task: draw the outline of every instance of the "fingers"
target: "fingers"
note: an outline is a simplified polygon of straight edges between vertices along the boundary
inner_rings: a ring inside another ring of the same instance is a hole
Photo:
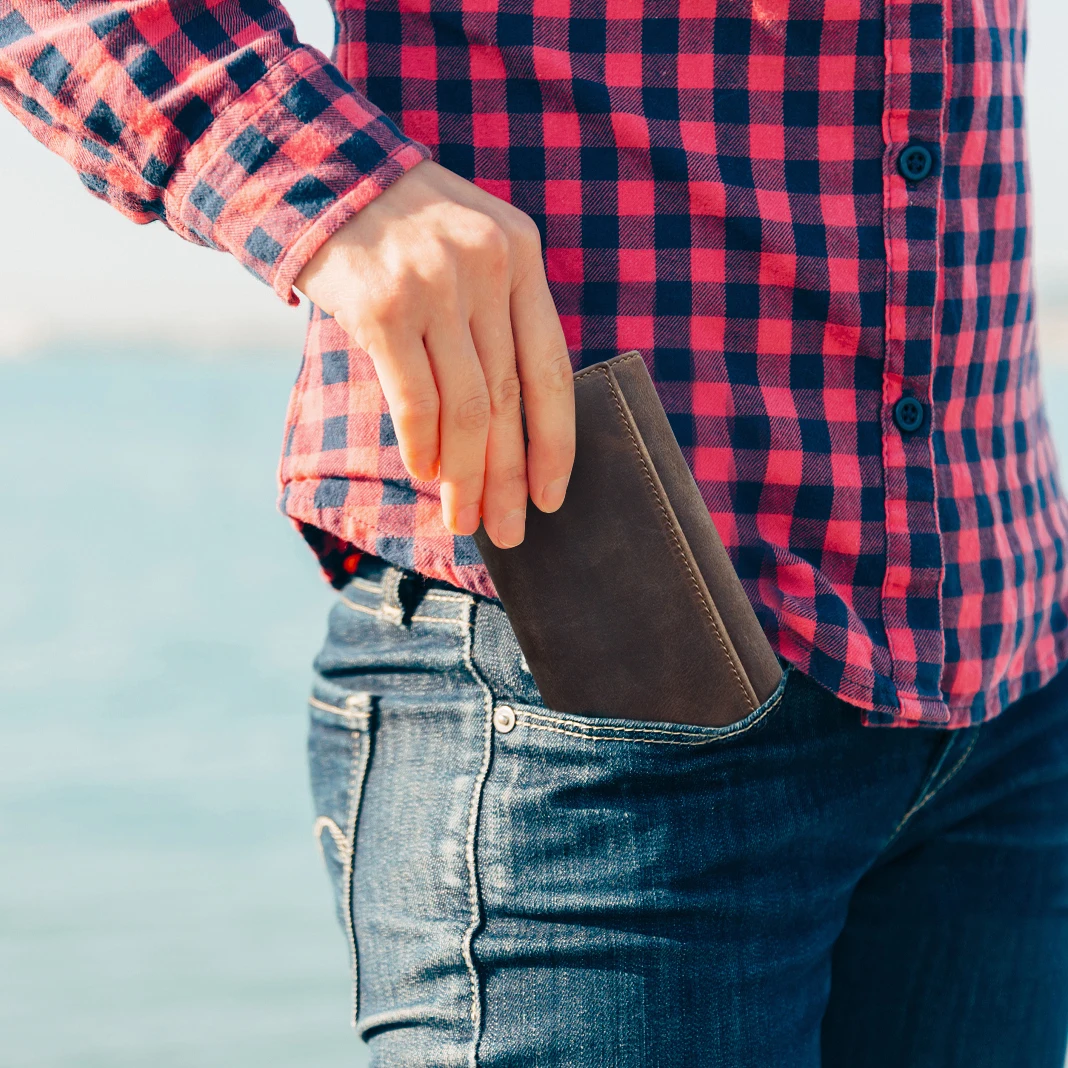
[[[545,512],[561,505],[574,456],[574,398],[570,362],[560,323],[546,282],[537,227],[525,214],[430,161],[423,161],[353,217],[321,247],[297,280],[311,299],[331,315],[371,356],[394,423],[402,460],[414,479],[440,479],[443,521],[454,534],[471,535],[483,518],[489,538],[503,548],[523,540],[528,499]],[[520,397],[525,411],[528,442],[525,447]]]
[[[439,421],[440,405],[438,388],[423,341],[419,337],[390,332],[383,334],[379,342],[368,349],[387,403],[403,463],[414,478],[429,481],[437,476],[439,457]]]
[[[439,430],[440,482],[443,520],[447,528],[457,535],[471,535],[478,528],[481,512],[491,406],[484,374],[465,318],[449,315],[432,322],[424,339],[440,400]]]
[[[523,541],[528,492],[521,406],[521,387],[517,372],[507,290],[501,290],[477,303],[471,322],[471,334],[485,377],[490,404],[490,415],[482,509],[484,526],[490,539],[501,548],[513,547]]]
[[[521,385],[528,437],[526,466],[531,499],[542,512],[556,511],[563,502],[575,454],[575,410],[573,376],[568,351],[559,318],[547,284],[541,260],[536,228],[532,222],[533,234],[527,237],[524,253],[526,260],[516,275],[510,301],[517,369]]]

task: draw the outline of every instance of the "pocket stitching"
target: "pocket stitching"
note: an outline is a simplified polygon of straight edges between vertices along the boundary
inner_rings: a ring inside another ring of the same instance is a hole
[[[346,827],[344,833],[332,817],[320,815],[315,821],[314,834],[325,863],[322,834],[327,829],[337,849],[342,868],[340,889],[341,903],[349,949],[352,981],[352,1025],[356,1026],[359,1008],[359,964],[352,896],[356,847],[356,837],[365,781],[370,759],[370,718],[367,712],[353,714],[351,710],[340,709],[310,696],[308,703],[323,710],[339,714],[348,721],[329,728],[349,731],[351,738],[351,754]],[[352,720],[363,720],[357,726]]]
[[[761,723],[781,702],[785,692],[785,684],[791,669],[789,665],[785,670],[776,691],[765,704],[750,714],[749,721],[737,729],[725,728],[711,728],[716,734],[694,737],[693,732],[649,727],[629,727],[617,725],[602,727],[563,717],[546,716],[516,708],[516,721],[531,729],[554,732],[586,740],[613,741],[663,745],[692,746],[707,745],[737,737]],[[672,736],[668,738],[644,737],[655,733]],[[549,723],[563,724],[565,726],[550,726]],[[544,720],[544,723],[534,723],[534,719]],[[619,732],[633,732],[631,737]]]
[[[350,599],[343,594],[338,593],[339,600],[346,606],[352,609],[372,615],[377,616],[382,615],[379,607],[374,608],[359,603]]]

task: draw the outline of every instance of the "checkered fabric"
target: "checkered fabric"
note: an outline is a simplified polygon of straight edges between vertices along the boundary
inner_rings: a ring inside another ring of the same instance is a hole
[[[576,368],[636,347],[644,356],[705,500],[774,647],[792,663],[862,710],[867,724],[964,726],[986,719],[1050,678],[1068,658],[1064,540],[1068,519],[1042,403],[1035,352],[1023,97],[1024,5],[1012,0],[337,0],[337,69],[296,42],[281,10],[263,0],[193,3],[0,0],[0,94],[32,131],[75,163],[89,186],[141,221],[158,216],[185,236],[231,250],[286,297],[300,265],[333,227],[429,150],[440,163],[530,213],[542,230],[547,272]],[[495,593],[470,539],[452,537],[442,526],[436,485],[408,479],[371,361],[329,317],[313,308],[301,373],[291,399],[281,470],[283,505],[339,582],[362,549],[482,594]]]
[[[330,234],[402,173],[428,156],[428,149],[404,137],[391,120],[355,91],[326,56],[296,42],[293,26],[281,5],[267,0],[155,0],[121,3],[87,0],[0,0],[0,99],[40,141],[71,163],[88,189],[140,224],[159,219],[189,241],[230,252],[292,304],[300,302],[290,287],[305,263]]]

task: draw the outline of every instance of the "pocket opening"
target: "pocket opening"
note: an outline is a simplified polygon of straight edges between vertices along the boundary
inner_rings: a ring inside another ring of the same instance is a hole
[[[757,727],[781,704],[788,681],[793,671],[793,665],[787,665],[775,690],[764,702],[746,716],[732,724],[721,726],[700,725],[662,721],[648,721],[557,713],[548,708],[525,705],[510,699],[509,704],[515,710],[515,726],[568,735],[584,740],[623,742],[642,744],[693,747],[728,741]]]

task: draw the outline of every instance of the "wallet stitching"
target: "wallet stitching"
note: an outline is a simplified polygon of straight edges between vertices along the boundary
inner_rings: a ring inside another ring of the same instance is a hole
[[[688,746],[706,745],[735,738],[745,733],[759,724],[781,703],[785,690],[781,690],[757,716],[743,727],[709,736],[683,740],[683,736],[690,732],[675,732],[653,728],[633,728],[614,726],[610,728],[601,728],[585,725],[572,720],[556,720],[578,729],[572,730],[531,722],[532,713],[522,712],[517,713],[517,721],[530,729],[549,731],[587,740],[628,742],[663,745]],[[677,734],[681,737],[669,739],[602,733],[609,731],[635,731],[643,734],[655,731],[667,734]]]
[[[605,368],[601,366],[593,366],[577,373],[574,377],[575,381],[582,379],[596,373],[606,373]],[[614,366],[619,365],[641,357],[639,352],[635,351],[609,361]]]
[[[646,463],[619,400],[615,384],[603,366],[601,370],[611,391],[613,400],[643,469],[644,474],[656,500],[664,521],[663,525],[665,530],[669,534],[690,577],[692,587],[701,607],[710,623],[738,686],[751,710],[756,708],[746,690],[715,619],[704,600],[698,583],[684,551],[672,526],[661,496],[650,474]]]

